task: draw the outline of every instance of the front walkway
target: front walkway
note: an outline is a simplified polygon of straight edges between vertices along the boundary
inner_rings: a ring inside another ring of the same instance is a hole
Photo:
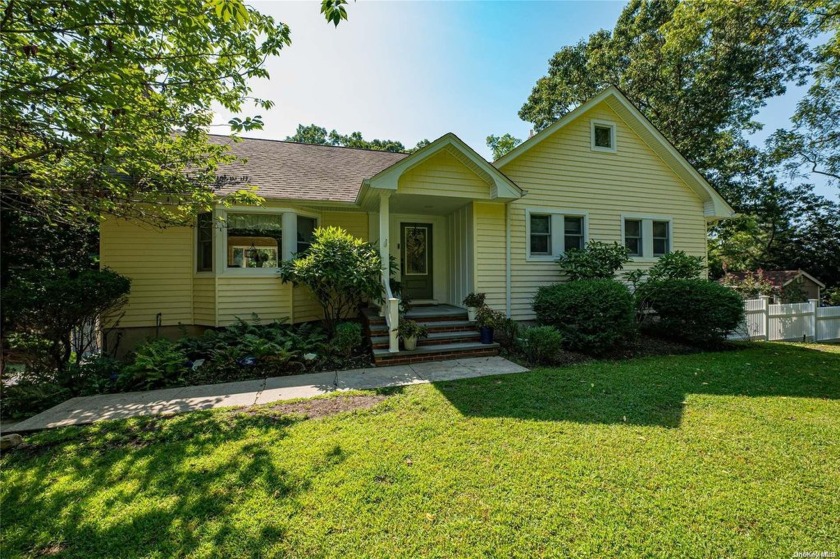
[[[3,433],[32,431],[65,426],[87,424],[97,421],[151,415],[164,415],[215,408],[252,406],[284,400],[316,396],[339,390],[369,389],[463,379],[502,374],[526,372],[526,369],[501,357],[486,357],[362,369],[346,371],[317,373],[220,384],[74,398],[21,422],[3,429]]]

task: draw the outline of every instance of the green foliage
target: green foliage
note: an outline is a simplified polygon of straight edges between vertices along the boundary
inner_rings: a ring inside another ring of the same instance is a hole
[[[0,27],[0,48],[3,58],[3,109],[0,113],[0,176],[4,195],[11,194],[25,205],[17,208],[27,214],[48,216],[55,221],[85,223],[104,214],[132,217],[163,224],[187,222],[196,211],[214,202],[218,166],[232,160],[224,143],[211,141],[205,130],[213,121],[213,104],[237,114],[247,102],[268,110],[274,102],[252,98],[249,79],[269,77],[264,62],[290,44],[289,28],[238,0],[191,1],[85,2],[46,3],[35,0],[17,0],[6,5]],[[229,123],[234,130],[247,130],[262,125],[259,117],[236,118]]]
[[[494,329],[501,325],[505,319],[505,315],[502,313],[493,309],[485,305],[478,308],[476,312],[476,324],[480,327],[488,327]]]
[[[696,279],[678,279],[649,282],[640,288],[638,295],[644,298],[656,315],[647,319],[643,324],[644,329],[659,336],[676,339],[697,345],[720,344],[742,324],[744,317],[744,305],[742,297],[732,289],[711,281]]]
[[[470,293],[463,299],[463,303],[465,306],[478,309],[479,308],[485,306],[486,297],[486,293]]]
[[[781,288],[780,295],[781,302],[784,304],[808,302],[808,298],[804,288],[804,283],[802,278],[797,278]]]
[[[658,281],[670,279],[698,279],[703,271],[703,257],[689,255],[682,251],[673,251],[658,258],[656,263],[647,270],[639,269],[623,274],[635,291],[643,281]]]
[[[827,179],[830,184],[840,187],[840,14],[835,0],[817,0],[808,3],[816,15],[811,28],[826,38],[825,42],[817,44],[814,48],[812,81],[806,96],[800,100],[792,119],[793,126],[791,130],[778,130],[771,138],[769,142],[777,159],[786,162],[787,169],[798,174],[816,173]]]
[[[822,292],[823,304],[826,306],[840,306],[840,287],[834,287],[836,288],[827,289]]]
[[[769,296],[774,295],[774,287],[768,278],[764,275],[764,271],[760,269],[754,272],[749,272],[740,277],[730,274],[725,275],[722,282],[725,286],[735,290],[745,298],[756,298],[762,295]]]
[[[522,140],[514,137],[508,133],[503,134],[505,135],[499,136],[491,135],[486,138],[486,145],[492,150],[492,156],[494,161],[499,159],[513,149],[522,142]]]
[[[616,242],[610,244],[597,241],[589,241],[583,250],[571,250],[562,255],[557,261],[561,269],[571,281],[581,280],[610,279],[614,277],[617,271],[622,269],[624,264],[629,261],[628,250]]]
[[[398,331],[399,336],[403,339],[412,338],[416,338],[420,339],[428,336],[428,329],[424,326],[410,319],[399,320]]]
[[[512,318],[504,317],[494,328],[494,341],[498,343],[506,352],[513,353],[519,351],[519,339],[522,328],[521,324]]]
[[[71,391],[54,381],[46,381],[42,379],[27,379],[11,384],[2,384],[2,418],[7,419],[23,419],[30,416],[34,413],[45,410],[61,403],[72,397]]]
[[[57,370],[64,370],[74,350],[80,359],[87,347],[73,347],[71,336],[74,329],[100,318],[114,320],[114,314],[125,304],[130,287],[130,280],[112,271],[106,270],[85,270],[75,273],[63,270],[41,271],[31,271],[20,274],[0,295],[1,303],[4,310],[6,327],[10,330],[39,336],[49,342],[49,353]]]
[[[181,384],[183,376],[189,366],[186,354],[176,343],[164,338],[160,338],[147,342],[136,350],[133,362],[125,368],[123,376],[120,380],[120,384],[128,388],[152,389]]]
[[[341,319],[355,314],[363,300],[378,301],[382,300],[382,264],[378,247],[355,237],[339,227],[316,228],[313,243],[304,257],[282,262],[279,273],[282,281],[307,286],[322,306],[326,331],[330,334],[335,333],[335,326]]]
[[[562,336],[564,346],[569,349],[595,355],[604,354],[635,336],[635,326],[633,302],[631,294],[623,284],[611,279],[598,279],[596,280],[581,280],[541,287],[534,300],[533,306],[539,324],[555,327]]]
[[[361,132],[353,132],[345,136],[334,130],[328,132],[326,128],[314,124],[306,125],[299,124],[294,135],[286,137],[286,141],[310,144],[335,146],[400,153],[411,153],[431,143],[427,140],[422,140],[412,149],[407,149],[403,143],[395,140],[381,140],[377,139],[365,140]]]
[[[358,350],[362,344],[363,337],[361,324],[354,322],[342,322],[336,328],[336,335],[331,341],[331,346],[338,355],[344,357],[350,357],[354,351]]]
[[[537,326],[524,329],[521,338],[521,349],[525,358],[531,363],[540,364],[549,364],[553,362],[558,352],[562,350],[563,337],[558,330],[551,326]]]

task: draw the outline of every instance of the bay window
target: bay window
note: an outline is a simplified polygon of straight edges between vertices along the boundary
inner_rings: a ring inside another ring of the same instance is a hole
[[[227,256],[227,268],[276,268],[279,264],[282,247],[282,214],[266,214],[228,213],[226,222]]]

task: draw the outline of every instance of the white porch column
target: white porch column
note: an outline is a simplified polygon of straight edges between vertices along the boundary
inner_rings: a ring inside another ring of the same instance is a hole
[[[390,248],[389,241],[390,227],[389,204],[391,193],[390,191],[382,191],[380,195],[379,226],[379,234],[380,254],[383,265],[383,278],[386,282],[388,278]]]
[[[380,254],[382,263],[382,281],[385,286],[390,286],[390,217],[389,206],[391,191],[380,192],[379,231]],[[387,296],[391,289],[386,289],[383,304],[381,309],[389,329],[389,352],[396,354],[399,350],[399,339],[397,330],[399,322],[399,301],[391,295]]]

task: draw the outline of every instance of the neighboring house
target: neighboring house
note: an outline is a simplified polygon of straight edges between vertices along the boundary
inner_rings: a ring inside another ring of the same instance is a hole
[[[781,302],[781,295],[784,289],[795,282],[800,281],[803,294],[806,299],[813,299],[820,300],[821,294],[821,289],[825,288],[824,284],[809,274],[802,270],[778,270],[774,271],[762,271],[761,276],[772,286],[774,293],[773,297],[776,302]],[[731,272],[726,275],[736,283],[743,282],[748,275],[756,274],[753,272]]]
[[[451,132],[411,155],[253,139],[231,144],[231,152],[249,161],[226,168],[225,174],[255,185],[266,200],[265,207],[217,208],[212,214],[199,215],[195,228],[156,229],[138,223],[106,218],[101,227],[101,264],[133,278],[132,293],[121,324],[124,345],[151,334],[178,335],[181,325],[191,331],[229,325],[238,317],[249,318],[253,312],[265,320],[286,318],[295,323],[321,319],[321,310],[305,288],[281,284],[273,267],[308,246],[315,226],[341,226],[352,234],[376,243],[399,262],[399,280],[415,304],[426,302],[459,306],[467,292],[486,292],[488,305],[518,320],[534,319],[531,303],[537,289],[561,279],[555,259],[567,249],[581,247],[589,240],[624,243],[633,253],[628,269],[651,266],[661,255],[678,249],[705,258],[707,224],[734,215],[729,205],[616,88],[609,88],[491,164]],[[222,193],[242,188],[231,184]]]

